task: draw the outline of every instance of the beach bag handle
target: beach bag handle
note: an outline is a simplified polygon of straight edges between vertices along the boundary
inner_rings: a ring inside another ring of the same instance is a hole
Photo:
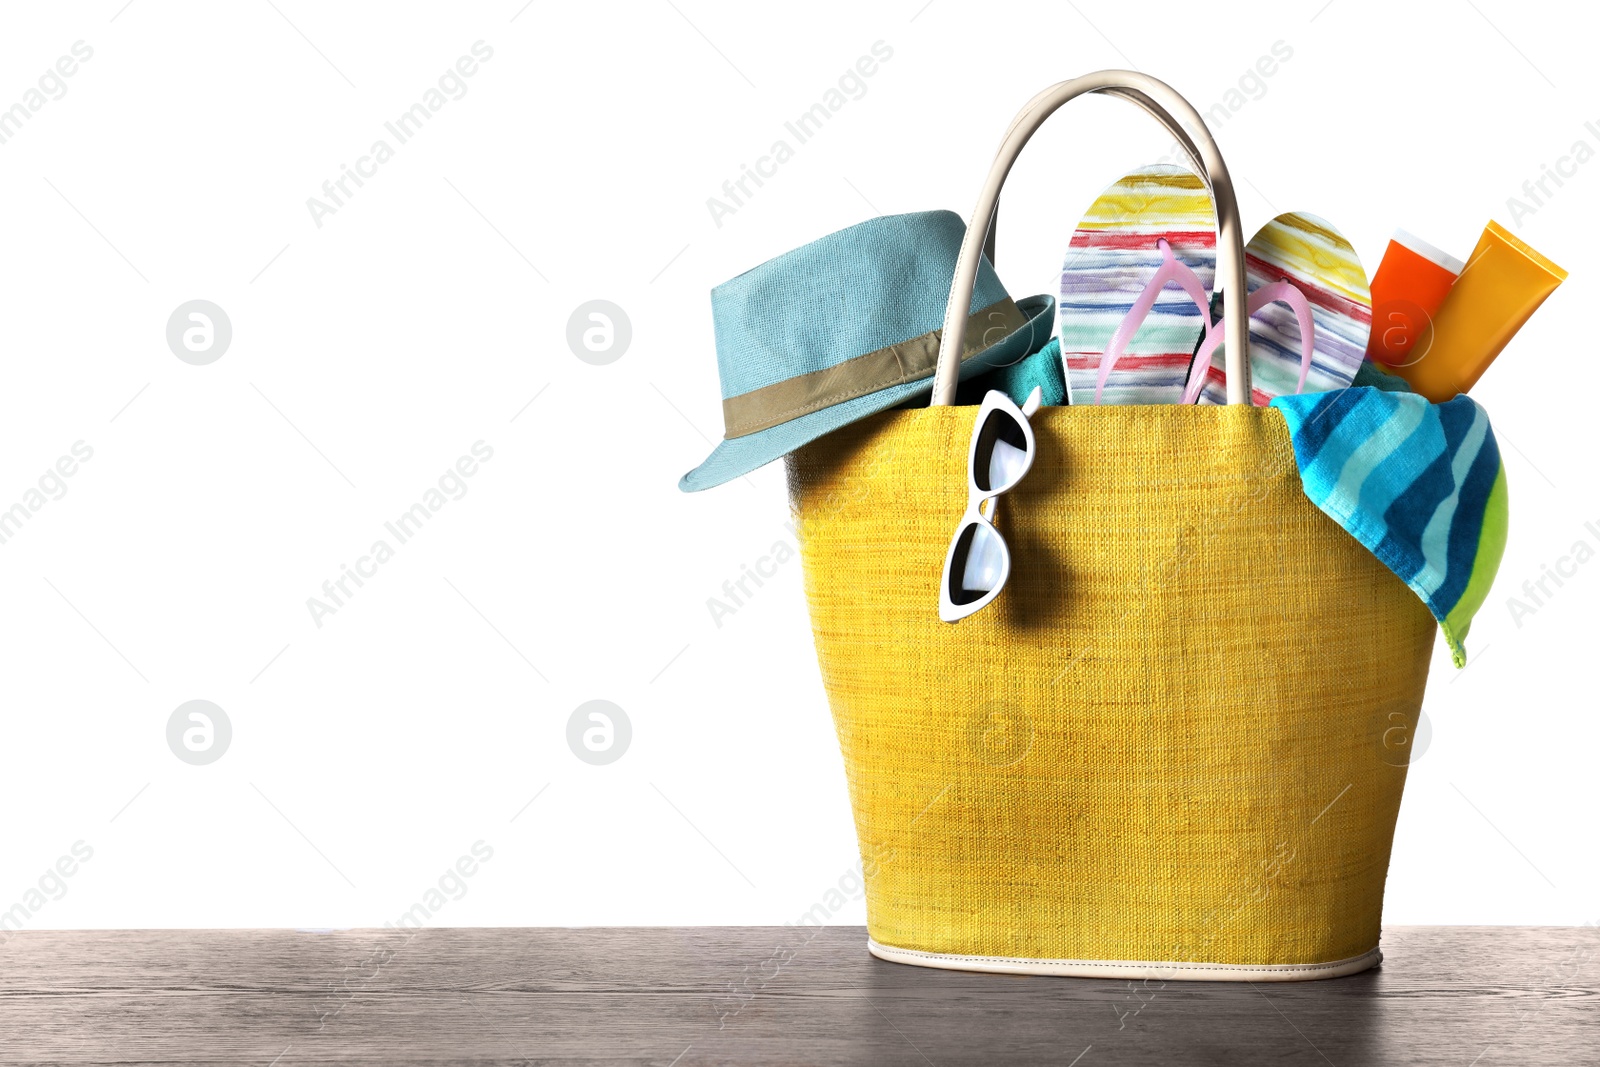
[[[1177,146],[1185,153],[1192,171],[1198,175],[1206,172],[1198,149],[1186,131],[1157,103],[1137,90],[1122,88],[1108,88],[1103,91],[1105,95],[1122,98],[1140,107],[1157,120],[1175,138]],[[993,266],[997,263],[996,253],[998,202],[989,224],[982,251]],[[1047,90],[1033,98],[1013,120],[1001,142],[1035,111],[1040,101],[1049,94]]]
[[[1067,102],[1086,93],[1103,93],[1130,101],[1160,121],[1196,163],[1211,192],[1217,217],[1217,279],[1223,287],[1227,400],[1228,404],[1248,404],[1251,397],[1243,235],[1231,179],[1217,146],[1199,113],[1170,86],[1148,75],[1128,70],[1104,70],[1059,83],[1036,95],[1015,117],[1000,147],[970,219],[958,259],[943,324],[932,402],[933,406],[954,404],[970,304],[974,293],[980,258],[995,218],[1000,191],[1023,146],[1050,115]]]

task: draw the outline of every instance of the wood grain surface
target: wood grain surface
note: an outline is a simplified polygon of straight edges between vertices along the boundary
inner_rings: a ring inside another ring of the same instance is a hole
[[[1600,1064],[1600,928],[1406,927],[1385,930],[1382,969],[1341,979],[1290,984],[1152,982],[982,975],[901,966],[871,959],[860,927],[815,928],[439,929],[419,931],[67,931],[0,934],[0,1064],[455,1065],[868,1065],[1055,1064],[1070,1067],[1134,1064],[1412,1065]]]

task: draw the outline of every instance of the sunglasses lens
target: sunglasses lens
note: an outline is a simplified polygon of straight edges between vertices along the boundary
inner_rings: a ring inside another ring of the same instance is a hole
[[[1001,408],[990,411],[978,434],[973,459],[973,476],[979,490],[987,493],[1007,491],[1020,479],[1026,468],[1028,441],[1023,428],[1012,413]]]
[[[974,522],[964,527],[959,535],[949,570],[949,600],[957,606],[969,604],[981,599],[999,586],[1005,577],[1007,554],[1004,544],[996,530],[986,523]]]

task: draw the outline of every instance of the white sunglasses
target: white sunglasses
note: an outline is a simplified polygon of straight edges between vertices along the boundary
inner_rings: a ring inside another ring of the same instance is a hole
[[[1030,469],[1037,448],[1029,419],[1041,405],[1041,389],[1036,387],[1020,408],[1003,392],[991,389],[978,410],[969,450],[967,507],[948,548],[940,586],[939,615],[943,622],[954,623],[982,609],[998,595],[1010,573],[1010,555],[1004,539],[992,523],[999,496],[1015,487]]]

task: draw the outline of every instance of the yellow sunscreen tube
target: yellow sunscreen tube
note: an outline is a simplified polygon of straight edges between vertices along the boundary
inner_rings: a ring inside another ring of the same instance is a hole
[[[1469,390],[1537,308],[1567,276],[1566,271],[1491,220],[1464,268],[1433,318],[1431,344],[1413,363],[1388,369],[1405,379],[1416,392],[1439,404]]]

